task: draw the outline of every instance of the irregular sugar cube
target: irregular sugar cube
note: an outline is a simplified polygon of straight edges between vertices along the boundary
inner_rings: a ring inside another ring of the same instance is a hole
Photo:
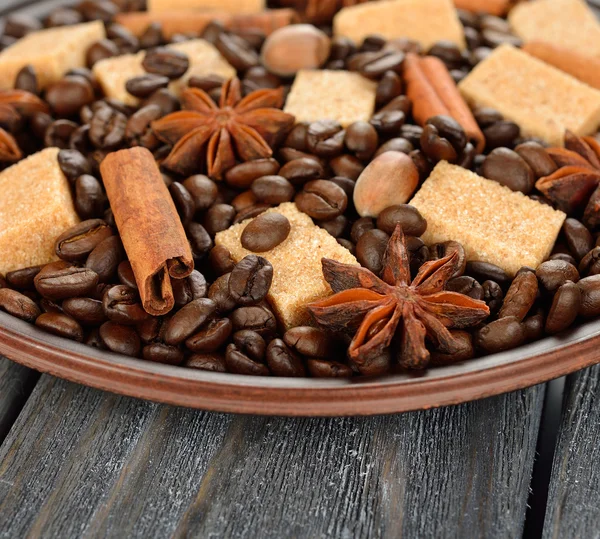
[[[600,24],[595,15],[584,0],[536,0],[534,1],[520,3],[511,10],[508,19],[515,34],[526,42],[533,41],[545,41],[568,48],[586,55],[595,56],[600,55]]]
[[[331,295],[331,289],[323,277],[321,259],[330,258],[344,263],[358,265],[354,256],[337,242],[329,233],[315,225],[309,216],[299,211],[294,203],[284,203],[277,207],[269,209],[266,213],[279,213],[287,218],[291,226],[288,238],[268,252],[257,253],[272,263],[274,273],[268,299],[282,325],[287,329],[310,322],[310,316],[305,306],[313,301]],[[215,243],[227,248],[236,262],[253,253],[243,248],[241,244],[241,234],[252,220],[247,220],[215,235]]]
[[[496,182],[481,177],[461,167],[442,161],[434,169],[410,203],[417,208],[427,221],[427,229],[422,238],[428,245],[451,240],[458,241],[463,245],[468,260],[490,262],[502,268],[512,276],[522,267],[527,266],[535,268],[549,256],[566,217],[564,213],[533,200],[519,192],[515,192]]]
[[[0,274],[18,269],[48,263],[57,259],[54,249],[56,238],[66,230],[79,222],[73,203],[69,184],[58,164],[59,148],[48,148],[21,161],[0,173],[0,257]]]
[[[494,108],[521,127],[521,134],[527,136],[536,136],[555,146],[562,146],[565,130],[569,129],[578,135],[587,135],[595,132],[600,122],[600,92],[555,68],[509,45],[504,45],[494,50],[492,54],[478,65],[474,69],[459,85],[460,91],[471,106],[486,106]]]
[[[16,76],[24,66],[31,65],[35,70],[39,89],[41,89],[58,80],[70,69],[86,66],[85,56],[88,47],[95,42],[105,37],[104,24],[100,21],[42,30],[28,34],[0,53],[0,89],[13,89]]]
[[[266,4],[265,0],[147,0],[148,12],[186,11],[199,10],[218,10],[235,14],[252,13],[257,13],[266,9]]]
[[[376,83],[367,79],[359,74],[347,71],[321,70],[300,70],[296,77],[286,101],[284,111],[295,116],[297,122],[311,122],[321,120],[335,120],[345,127],[357,121],[369,121],[375,111]]]
[[[131,105],[135,105],[140,101],[126,91],[126,82],[131,78],[146,74],[142,64],[146,52],[140,52],[136,54],[129,54],[103,60],[96,63],[93,70],[106,95]],[[234,77],[236,73],[235,69],[225,60],[213,45],[203,39],[197,39],[171,45],[168,47],[184,53],[188,56],[190,64],[188,71],[181,78],[171,82],[170,89],[178,95],[185,86],[190,77],[214,74],[219,75],[226,79]]]
[[[424,49],[429,49],[436,41],[447,40],[456,44],[459,48],[464,49],[466,45],[463,29],[454,6],[452,0],[382,0],[375,2],[370,2],[344,8],[335,16],[333,25],[334,35],[347,37],[359,44],[369,35],[380,35],[388,39],[403,38],[411,39],[420,43]]]

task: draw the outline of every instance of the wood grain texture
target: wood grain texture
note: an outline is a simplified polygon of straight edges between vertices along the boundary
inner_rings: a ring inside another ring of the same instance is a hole
[[[24,405],[34,386],[39,374],[27,368],[0,357],[0,444],[1,444]]]
[[[600,451],[600,365],[577,373],[568,378],[565,390],[563,413],[557,446],[555,452],[543,535],[544,539],[581,538],[592,538],[596,539],[600,537]]]
[[[401,415],[367,418],[299,419],[233,416],[188,410],[120,397],[43,376],[0,451],[0,537],[168,537],[382,537],[413,536],[507,538],[521,535],[544,393],[543,386],[456,407]]]

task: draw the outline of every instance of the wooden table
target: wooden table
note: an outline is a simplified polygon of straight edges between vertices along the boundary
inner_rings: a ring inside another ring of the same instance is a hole
[[[263,538],[450,537],[516,538],[521,536],[550,538],[599,537],[600,512],[600,366],[579,373],[566,380],[563,411],[555,396],[558,382],[451,408],[373,418],[295,419],[227,415],[176,408],[113,395],[36,373],[0,358],[0,537],[141,537],[259,537]]]

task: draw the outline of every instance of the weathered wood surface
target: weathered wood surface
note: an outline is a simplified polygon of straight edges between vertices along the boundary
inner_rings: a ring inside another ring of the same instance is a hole
[[[3,441],[26,401],[32,390],[39,375],[33,371],[10,361],[4,358],[0,357],[0,444]]]
[[[547,539],[560,539],[577,538],[596,539],[600,537],[600,365],[577,373],[568,378],[565,390],[564,404],[558,441],[555,453],[543,537]]]
[[[512,538],[521,536],[544,393],[543,386],[456,407],[387,417],[330,419],[292,419],[234,416],[174,408],[113,395],[43,376],[0,451],[0,537],[264,537],[391,537],[406,536]]]

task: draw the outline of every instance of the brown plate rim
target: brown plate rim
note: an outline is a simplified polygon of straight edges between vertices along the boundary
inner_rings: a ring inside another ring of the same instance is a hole
[[[5,313],[0,313],[0,354],[23,365],[68,380],[110,392],[157,402],[219,412],[287,416],[332,416],[373,415],[403,412],[457,404],[532,386],[576,371],[600,362],[600,320],[589,322],[559,336],[546,338],[513,350],[475,359],[456,365],[434,368],[422,373],[390,375],[382,378],[332,379],[257,377],[209,372],[153,363],[104,351],[49,334]]]

